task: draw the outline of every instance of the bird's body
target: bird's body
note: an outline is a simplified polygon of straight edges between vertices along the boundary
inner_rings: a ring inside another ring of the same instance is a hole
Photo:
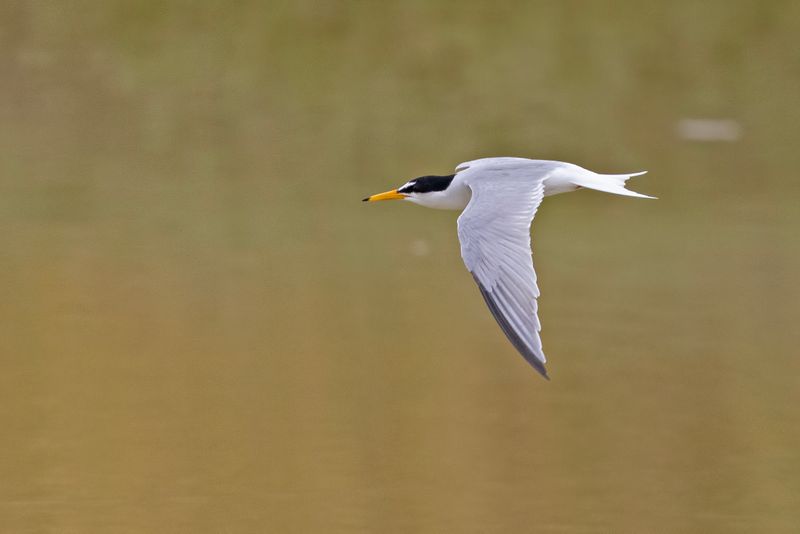
[[[508,339],[530,364],[546,378],[545,359],[539,334],[540,328],[537,299],[539,295],[530,249],[530,225],[543,197],[585,188],[623,195],[650,198],[625,188],[625,180],[644,173],[601,175],[569,163],[510,157],[476,159],[457,165],[455,175],[421,177],[410,181],[397,189],[369,197],[365,201],[403,199],[427,207],[463,211],[458,220],[458,233],[464,263],[474,278],[490,310]]]

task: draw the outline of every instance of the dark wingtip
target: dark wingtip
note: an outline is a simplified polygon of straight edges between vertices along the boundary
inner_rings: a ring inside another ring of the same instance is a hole
[[[550,381],[550,378],[544,365],[540,362],[538,360],[534,362],[529,360],[529,362],[534,369],[545,379]]]
[[[503,332],[515,348],[531,366],[542,376],[547,380],[550,381],[547,371],[544,364],[520,339],[515,333],[504,316],[499,310],[496,303],[489,292],[473,272],[471,273],[489,309]]]
[[[550,381],[551,380],[549,376],[546,371],[544,371],[540,374],[548,381]]]

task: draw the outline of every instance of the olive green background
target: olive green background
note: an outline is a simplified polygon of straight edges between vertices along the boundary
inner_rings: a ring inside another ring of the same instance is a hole
[[[0,8],[0,533],[506,532],[585,533],[628,532],[796,532],[800,521],[800,285],[800,148],[800,3],[793,1],[585,1],[548,2],[7,1]],[[654,202],[587,191],[545,199],[533,229],[544,343],[552,382],[543,381],[506,342],[460,261],[454,214],[395,203],[361,204],[360,199],[423,174],[448,174],[462,160],[501,155],[567,160],[604,173],[650,170],[632,188],[661,198]],[[696,142],[677,135],[681,119],[732,119],[742,127],[738,141]]]

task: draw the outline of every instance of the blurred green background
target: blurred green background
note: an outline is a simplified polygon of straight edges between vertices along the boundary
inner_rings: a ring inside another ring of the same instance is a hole
[[[211,1],[7,1],[0,4],[0,495],[0,531],[14,533],[516,532],[796,532],[800,521],[800,285],[800,179],[800,2],[788,1],[225,2]],[[632,188],[661,198],[652,202],[585,191],[546,199],[533,226],[543,334],[552,382],[543,381],[506,342],[461,263],[454,214],[393,203],[363,205],[359,199],[423,174],[448,174],[462,160],[502,155],[565,160],[608,174],[649,169]]]

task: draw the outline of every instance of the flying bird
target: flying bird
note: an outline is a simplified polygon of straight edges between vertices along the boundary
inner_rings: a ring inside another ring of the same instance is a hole
[[[489,309],[507,338],[528,363],[548,379],[540,334],[541,326],[537,315],[539,291],[531,254],[530,229],[533,218],[544,197],[585,188],[621,195],[644,198],[654,198],[625,189],[625,183],[629,178],[641,175],[647,171],[628,174],[599,174],[570,163],[512,157],[479,158],[456,166],[455,174],[443,176],[424,176],[410,180],[398,188],[362,199],[367,202],[397,199],[432,208],[456,210],[463,210],[458,219],[458,233],[463,261],[474,279]]]

